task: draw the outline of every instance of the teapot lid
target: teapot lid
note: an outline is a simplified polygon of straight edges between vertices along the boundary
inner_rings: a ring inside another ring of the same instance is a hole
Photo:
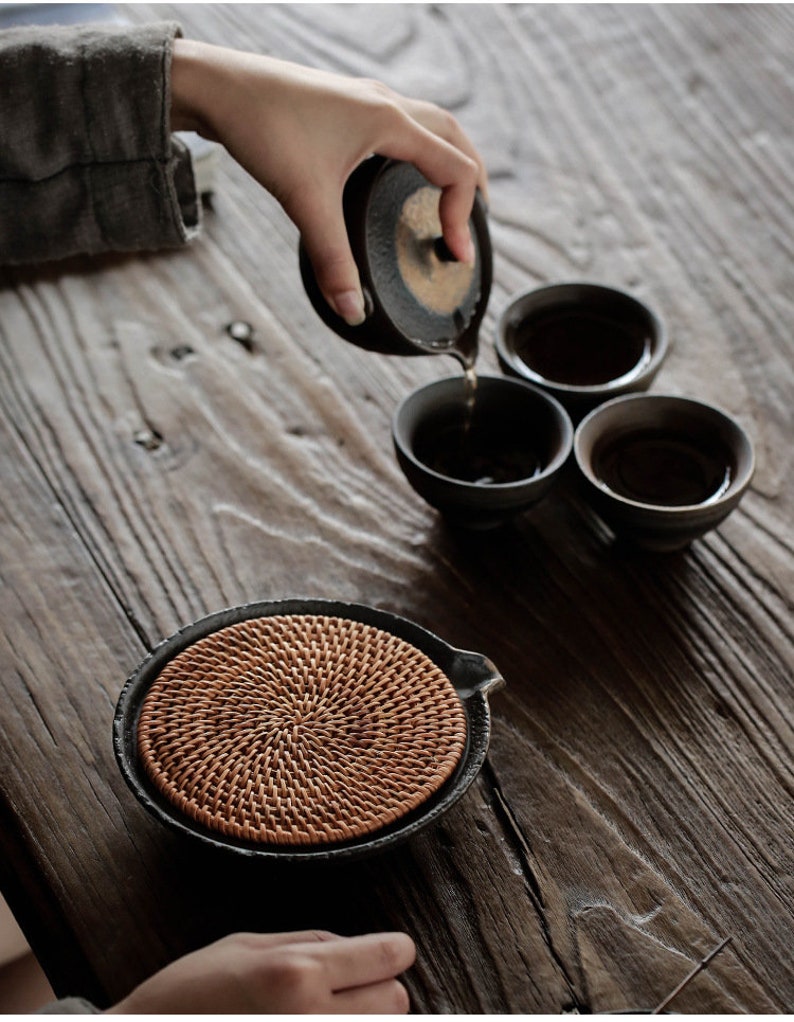
[[[438,207],[441,190],[432,184],[411,164],[374,155],[360,164],[349,178],[343,196],[344,215],[351,247],[359,270],[367,315],[364,323],[352,327],[334,312],[322,295],[304,247],[300,245],[300,262],[304,286],[314,307],[325,323],[343,338],[370,350],[399,354],[451,353],[469,367],[476,357],[478,331],[489,297],[492,278],[492,255],[484,201],[478,191],[469,222],[475,253],[473,266],[456,261],[442,238]]]

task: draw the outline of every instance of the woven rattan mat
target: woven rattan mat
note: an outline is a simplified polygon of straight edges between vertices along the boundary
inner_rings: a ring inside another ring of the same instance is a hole
[[[433,795],[453,773],[466,745],[466,719],[463,706],[449,679],[424,653],[405,641],[375,627],[342,618],[311,615],[283,615],[245,620],[206,636],[176,655],[163,669],[145,696],[138,724],[138,752],[148,776],[164,797],[190,818],[223,835],[258,842],[296,845],[334,843],[367,835],[403,817]]]

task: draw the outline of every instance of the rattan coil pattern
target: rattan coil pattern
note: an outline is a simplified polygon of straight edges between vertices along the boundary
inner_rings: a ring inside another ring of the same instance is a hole
[[[326,844],[357,838],[391,824],[426,801],[453,774],[466,746],[466,714],[452,683],[430,658],[407,642],[373,626],[343,618],[295,614],[255,618],[233,624],[196,641],[168,662],[145,695],[137,727],[138,753],[148,777],[166,799],[193,820],[230,838],[283,845]]]

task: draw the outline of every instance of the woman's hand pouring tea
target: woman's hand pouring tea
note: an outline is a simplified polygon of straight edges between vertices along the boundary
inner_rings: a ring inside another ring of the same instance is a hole
[[[372,152],[414,164],[431,183],[442,189],[439,211],[445,243],[458,261],[473,262],[474,252],[468,223],[477,187],[486,194],[487,181],[482,159],[454,117],[432,103],[406,98],[376,81],[346,77],[263,56],[189,40],[175,40],[172,73],[172,129],[196,131],[223,144],[233,157],[277,199],[300,231],[325,300],[352,326],[365,320],[364,303],[358,273],[347,238],[342,207],[343,186],[356,166]]]

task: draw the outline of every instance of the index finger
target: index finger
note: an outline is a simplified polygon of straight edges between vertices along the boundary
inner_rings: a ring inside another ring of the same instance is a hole
[[[474,161],[477,166],[477,185],[486,201],[488,200],[488,178],[485,165],[479,152],[455,117],[448,111],[432,103],[423,100],[407,99],[403,104],[405,110],[417,122],[432,133],[453,146]]]
[[[456,147],[416,122],[411,120],[409,129],[404,135],[391,137],[378,151],[382,155],[412,163],[430,182],[442,190],[439,213],[443,235],[456,258],[464,262],[471,262],[474,256],[469,227],[469,221],[481,172],[478,162]]]
[[[415,960],[416,951],[413,940],[404,932],[368,934],[341,939],[315,945],[312,949],[313,956],[322,959],[326,967],[326,973],[331,991],[336,992],[378,983],[394,978],[411,966]]]

